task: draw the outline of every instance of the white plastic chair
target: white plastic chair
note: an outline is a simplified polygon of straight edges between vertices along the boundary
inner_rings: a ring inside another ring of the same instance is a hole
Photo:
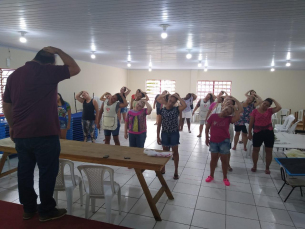
[[[287,133],[292,134],[296,133],[295,132],[295,130],[297,126],[300,121],[298,121],[294,123],[287,131]]]
[[[105,199],[106,206],[106,210],[107,222],[111,224],[111,206],[112,198],[116,195],[118,196],[119,214],[121,214],[121,189],[119,184],[114,181],[114,169],[105,166],[91,165],[81,165],[77,167],[80,172],[83,179],[86,196],[85,218],[88,219],[89,214],[89,203],[91,198],[91,208],[92,212],[95,212],[95,199]],[[110,176],[110,181],[104,181],[104,176],[105,172],[108,172]]]
[[[278,124],[278,120],[277,113],[274,113],[272,116],[272,122],[273,126],[276,124]]]
[[[281,118],[280,122],[281,120],[280,124],[282,124],[282,120],[284,120],[284,122],[289,114],[290,116],[291,111],[292,110],[283,108],[282,110],[281,108]]]
[[[295,120],[295,116],[293,115],[289,115],[285,120],[283,125],[277,124],[275,126],[275,132],[287,132],[290,127],[291,126],[293,121]]]
[[[304,110],[299,110],[298,113],[298,121],[302,122],[303,120],[303,114]]]
[[[76,175],[74,175],[74,164],[72,161],[63,159],[59,159],[59,171],[57,176],[56,181],[54,192],[54,198],[57,204],[58,202],[58,191],[66,191],[67,203],[67,210],[68,214],[72,214],[73,193],[73,192],[77,185],[79,185],[79,188],[81,205],[83,205],[83,194],[82,181],[80,177]],[[66,165],[69,165],[70,169],[70,175],[66,175],[64,174],[64,170]]]

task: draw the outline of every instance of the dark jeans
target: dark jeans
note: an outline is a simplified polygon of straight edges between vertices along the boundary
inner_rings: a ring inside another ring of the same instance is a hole
[[[19,160],[18,167],[18,184],[20,203],[23,204],[24,211],[28,213],[36,212],[37,208],[37,195],[34,189],[34,171],[36,163],[37,163],[39,170],[39,194],[41,203],[38,207],[38,211],[41,216],[47,215],[50,211],[54,210],[56,203],[53,197],[54,188],[59,167],[59,163],[60,145],[59,136],[49,136],[45,137],[25,138],[15,138],[16,148]]]
[[[132,147],[144,148],[144,146],[146,138],[146,132],[139,134],[135,134],[129,133],[129,146]]]

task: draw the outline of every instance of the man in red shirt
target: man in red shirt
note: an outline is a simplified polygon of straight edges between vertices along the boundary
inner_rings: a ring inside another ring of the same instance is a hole
[[[66,214],[66,209],[55,209],[56,203],[53,197],[54,189],[59,166],[60,143],[59,138],[60,130],[57,106],[57,87],[59,82],[76,75],[80,72],[80,68],[72,58],[60,49],[52,47],[46,47],[38,52],[33,60],[25,63],[25,65],[15,70],[8,78],[3,98],[3,107],[4,113],[9,125],[11,139],[15,142],[19,160],[18,167],[18,186],[20,203],[23,204],[24,211],[23,218],[25,220],[32,218],[38,210],[40,222],[46,221],[59,218]],[[39,169],[39,193],[41,204],[37,207],[37,195],[33,186],[33,176],[36,163]],[[59,55],[65,65],[62,66],[55,66],[55,54]]]

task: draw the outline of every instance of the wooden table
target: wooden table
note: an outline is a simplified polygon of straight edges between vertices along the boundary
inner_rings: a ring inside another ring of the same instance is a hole
[[[165,192],[169,199],[174,199],[174,198],[168,186],[161,173],[161,170],[169,160],[171,158],[150,157],[143,153],[143,149],[139,148],[121,146],[117,146],[101,144],[96,144],[67,140],[60,140],[61,144],[61,151],[60,158],[83,162],[95,163],[99,164],[117,166],[134,168],[135,171],[153,214],[157,221],[161,221],[160,215],[157,209],[156,204],[164,192]],[[0,151],[4,152],[0,162],[0,178],[11,173],[17,171],[17,168],[11,170],[4,173],[1,173],[7,156],[11,154],[16,154],[15,145],[10,138],[0,140]],[[155,196],[153,198],[142,173],[146,170],[154,170],[162,186]],[[106,159],[102,157],[106,155],[110,156]],[[124,159],[124,157],[130,157],[130,159]]]

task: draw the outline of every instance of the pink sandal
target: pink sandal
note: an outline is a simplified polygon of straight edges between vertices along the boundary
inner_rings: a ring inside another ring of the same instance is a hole
[[[265,172],[265,174],[270,174],[271,173],[269,169],[266,169]]]
[[[208,176],[205,181],[208,182],[212,182],[210,181],[214,180],[214,178],[210,176]]]
[[[224,179],[223,181],[226,186],[230,186],[230,183],[228,179]]]
[[[252,173],[253,172],[256,172],[256,168],[251,168]]]

